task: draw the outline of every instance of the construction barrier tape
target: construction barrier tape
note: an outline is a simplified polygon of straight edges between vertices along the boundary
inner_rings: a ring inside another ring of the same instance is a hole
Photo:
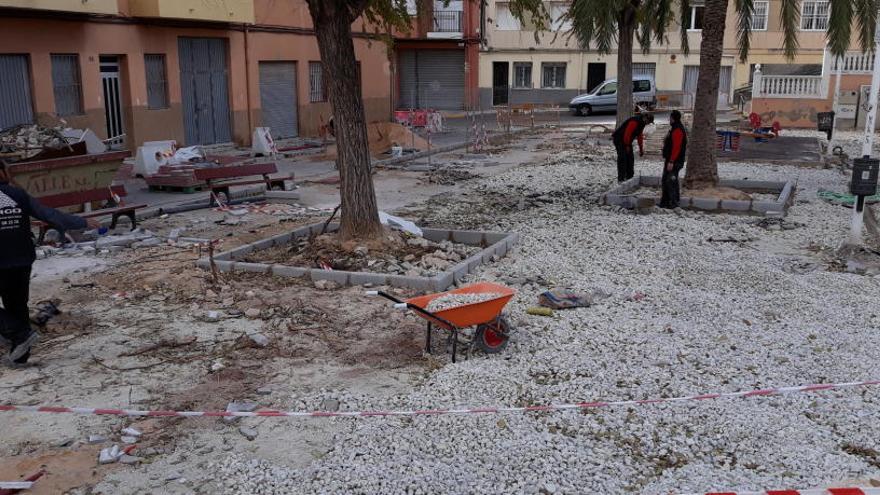
[[[844,488],[811,489],[803,490],[778,490],[739,492],[712,492],[704,494],[692,494],[695,495],[880,495],[880,488],[863,488],[848,487]]]
[[[251,412],[213,411],[184,411],[140,410],[46,406],[0,405],[0,412],[19,412],[62,413],[88,415],[136,416],[145,417],[365,417],[388,416],[428,416],[462,414],[487,414],[541,412],[645,405],[736,398],[775,396],[793,393],[814,392],[862,387],[867,387],[880,385],[880,380],[856,382],[794,386],[735,392],[709,393],[671,398],[613,401],[597,401],[561,404],[536,405],[520,407],[489,407],[446,409],[384,411],[290,411],[262,410]]]

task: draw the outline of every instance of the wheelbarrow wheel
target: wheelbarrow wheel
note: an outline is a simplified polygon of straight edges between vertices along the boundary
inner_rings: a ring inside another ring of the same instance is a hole
[[[510,332],[510,326],[503,316],[500,316],[493,321],[489,323],[479,325],[476,330],[474,336],[476,347],[486,353],[491,354],[500,352],[507,346]]]

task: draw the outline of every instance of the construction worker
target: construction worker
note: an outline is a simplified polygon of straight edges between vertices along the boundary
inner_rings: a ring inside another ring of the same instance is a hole
[[[640,157],[644,155],[644,142],[643,131],[646,126],[654,122],[654,117],[650,114],[641,114],[630,118],[623,122],[615,131],[612,135],[612,138],[617,154],[618,182],[626,181],[634,176],[634,164],[633,141],[638,140],[639,152]]]
[[[4,162],[0,159],[0,300],[3,306],[0,310],[0,343],[11,347],[7,358],[9,366],[24,365],[29,359],[31,348],[37,340],[39,334],[31,328],[28,305],[31,268],[35,258],[35,247],[31,230],[30,217],[34,217],[62,230],[84,229],[88,227],[99,228],[97,222],[66,214],[42,205],[23,190],[10,184],[10,175]]]
[[[682,114],[676,110],[670,114],[670,121],[671,129],[665,138],[662,153],[664,160],[664,168],[662,176],[662,195],[659,207],[672,209],[678,207],[680,198],[680,189],[678,177],[680,170],[684,167],[687,144],[687,133],[681,122]]]

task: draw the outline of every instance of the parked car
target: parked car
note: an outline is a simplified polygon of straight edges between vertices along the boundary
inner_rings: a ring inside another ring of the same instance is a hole
[[[595,112],[616,112],[617,106],[617,79],[609,79],[600,84],[590,93],[579,95],[570,101],[569,107],[575,113],[584,116],[588,116]],[[649,77],[639,76],[633,76],[633,90],[634,104],[645,106],[652,111],[657,105],[655,81]]]

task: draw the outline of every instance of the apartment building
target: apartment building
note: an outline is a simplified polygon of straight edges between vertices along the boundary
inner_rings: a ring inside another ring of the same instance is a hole
[[[798,27],[799,50],[795,61],[786,60],[782,50],[784,36],[781,23],[781,0],[755,0],[755,13],[752,24],[752,44],[747,63],[741,63],[737,60],[735,87],[742,87],[751,83],[756,64],[761,64],[763,73],[767,75],[821,75],[826,39],[826,33],[830,11],[829,0],[801,0],[800,5],[800,19]],[[728,31],[735,29],[735,25],[728,27]]]
[[[52,125],[63,119],[71,126],[91,129],[104,138],[124,135],[123,146],[133,148],[148,140],[176,139],[180,144],[249,143],[253,126],[270,126],[275,137],[314,136],[331,115],[323,69],[305,0],[225,0],[221,2],[200,0],[0,0],[0,128],[35,122]],[[362,71],[362,90],[368,120],[388,120],[392,107],[392,71],[385,44],[370,39],[362,22],[355,22],[355,52]]]
[[[571,33],[571,26],[561,19],[568,8],[569,2],[547,2],[548,9],[553,19],[550,32],[540,34],[536,41],[534,25],[515,19],[506,1],[490,1],[487,6],[486,39],[480,58],[480,98],[482,106],[527,103],[566,104],[573,96],[590,90],[606,79],[616,77],[616,50],[607,55],[600,55],[594,50],[582,50]],[[736,17],[732,4],[729,11],[719,92],[731,102],[734,90],[749,85],[755,64],[761,63],[773,74],[804,73],[821,70],[825,32],[829,12],[828,0],[805,0],[801,2],[800,40],[801,49],[795,62],[786,61],[782,51],[782,36],[780,20],[780,0],[756,0],[751,52],[747,63],[738,62],[736,43]],[[699,72],[699,54],[705,1],[692,0],[687,29],[690,51],[688,57],[682,53],[677,25],[670,28],[667,44],[655,45],[647,55],[636,45],[633,55],[633,74],[654,76],[659,94],[680,95],[684,104],[693,101]]]
[[[408,0],[408,12],[414,19],[411,31],[407,33],[399,33],[395,40],[396,70],[395,85],[396,107],[400,109],[427,108],[450,111],[461,110],[475,105],[477,96],[479,53],[480,0],[454,0],[447,2],[440,0],[422,2],[419,9],[416,0]]]

